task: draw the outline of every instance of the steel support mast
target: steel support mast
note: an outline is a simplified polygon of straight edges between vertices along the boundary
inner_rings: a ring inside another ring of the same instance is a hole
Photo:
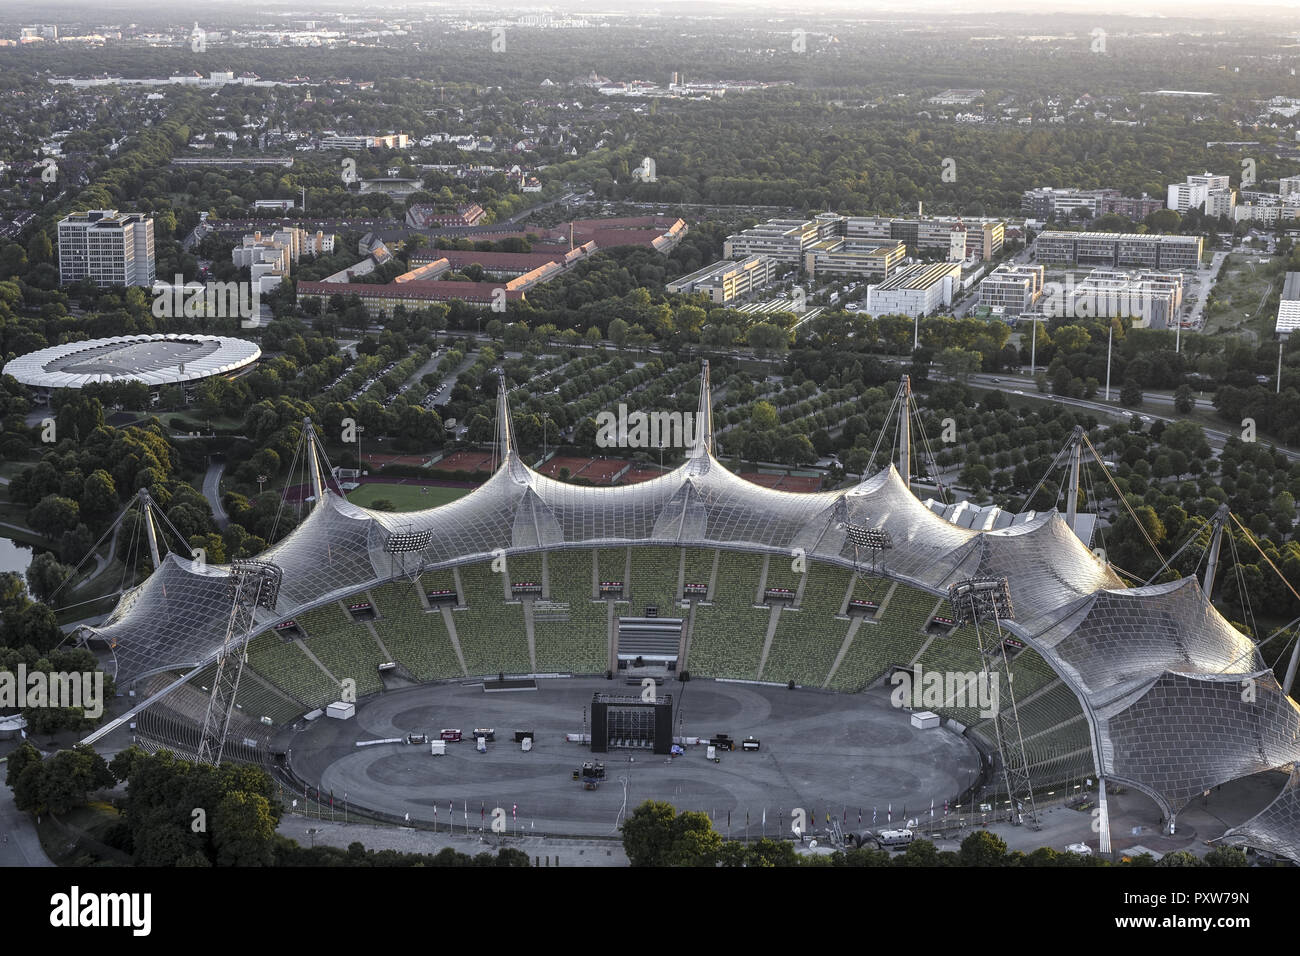
[[[1027,755],[1020,724],[1004,637],[1000,622],[1014,617],[1006,578],[978,578],[957,583],[950,588],[949,599],[959,622],[974,624],[983,667],[990,688],[998,687],[997,705],[992,716],[999,760],[1008,797],[1011,802],[1015,822],[1027,824],[1033,830],[1040,829],[1035,805]],[[981,622],[993,622],[995,634],[990,634]]]
[[[216,766],[220,764],[246,655],[246,645],[253,628],[257,607],[274,610],[281,581],[281,569],[273,564],[257,561],[242,561],[231,564],[230,588],[232,607],[222,648],[216,662],[216,668],[196,754],[197,762]]]

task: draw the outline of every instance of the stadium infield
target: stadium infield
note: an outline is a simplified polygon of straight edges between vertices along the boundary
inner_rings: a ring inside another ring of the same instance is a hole
[[[685,684],[666,680],[659,693],[672,693],[677,711],[673,726],[689,736],[757,737],[761,751],[721,753],[719,764],[708,761],[702,745],[673,760],[644,751],[616,751],[594,756],[585,745],[565,741],[564,734],[581,732],[595,691],[636,694],[636,688],[598,678],[540,679],[538,691],[485,695],[479,682],[426,685],[387,692],[360,704],[353,720],[318,719],[288,740],[295,773],[326,793],[347,794],[349,804],[446,827],[450,804],[458,827],[490,828],[492,809],[503,806],[511,831],[609,837],[625,801],[621,778],[627,778],[627,812],[647,799],[666,800],[681,810],[706,811],[721,833],[742,836],[749,815],[751,837],[758,837],[766,810],[768,833],[775,834],[779,814],[801,806],[823,826],[827,814],[869,827],[874,807],[881,827],[891,806],[894,823],[923,812],[964,790],[978,773],[979,757],[970,742],[944,728],[922,731],[911,727],[908,713],[893,708],[884,689],[856,695],[698,680]],[[425,733],[435,738],[444,726],[463,729],[466,740],[448,744],[446,756],[432,756],[428,745],[384,744],[357,748],[356,742]],[[586,791],[571,775],[585,760],[604,760],[608,777],[597,791]],[[469,733],[476,727],[494,727],[497,741],[478,754]],[[525,754],[513,739],[515,730],[535,731],[535,749]]]

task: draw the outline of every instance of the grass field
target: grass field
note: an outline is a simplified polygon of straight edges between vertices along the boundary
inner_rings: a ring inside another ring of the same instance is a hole
[[[385,499],[393,503],[398,512],[423,510],[451,502],[465,495],[472,489],[466,488],[378,483],[365,483],[348,495],[348,501],[364,507],[371,507],[376,500]]]

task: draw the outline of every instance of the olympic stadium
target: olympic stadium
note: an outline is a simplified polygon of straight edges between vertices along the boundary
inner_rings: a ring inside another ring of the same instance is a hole
[[[121,336],[61,344],[16,357],[4,366],[3,374],[11,375],[21,384],[39,390],[76,389],[90,384],[140,380],[153,388],[173,384],[189,385],[215,375],[232,375],[248,368],[258,360],[262,352],[255,343],[234,337],[171,333]]]
[[[79,634],[111,659],[119,687],[135,688],[139,741],[201,756],[220,687],[234,694],[217,752],[231,759],[280,764],[321,791],[350,791],[352,804],[435,823],[440,795],[504,793],[538,786],[529,759],[551,760],[552,780],[587,751],[563,742],[560,728],[599,736],[585,705],[625,680],[662,675],[659,694],[676,696],[675,729],[707,735],[725,725],[812,758],[799,767],[728,761],[729,784],[699,781],[699,807],[715,792],[724,802],[771,785],[794,801],[804,789],[838,787],[847,807],[888,795],[876,778],[892,773],[914,807],[929,799],[1018,807],[1088,780],[1144,793],[1169,826],[1192,800],[1221,785],[1300,761],[1300,710],[1279,685],[1252,640],[1219,615],[1196,578],[1129,588],[1055,510],[993,531],[959,527],[926,507],[893,464],[848,489],[802,495],[759,487],[733,474],[714,457],[712,410],[705,364],[695,444],[680,467],[655,479],[624,487],[586,487],[557,482],[527,467],[516,447],[505,388],[497,404],[499,463],[489,480],[459,501],[400,515],[355,507],[327,487],[308,424],[303,433],[317,503],[292,533],[257,557],[261,574],[273,569],[276,593],[237,612],[247,568],[207,565],[172,553],[99,624]],[[970,700],[946,697],[935,705],[947,743],[926,740],[899,714],[874,705],[891,673],[998,671],[1005,680],[1003,707],[992,717]],[[535,730],[551,756],[518,752],[436,758],[396,744],[398,737],[461,726]],[[1263,811],[1224,837],[1300,860],[1300,789],[1292,781]],[[355,721],[307,720],[332,702],[355,697]],[[360,757],[357,743],[394,740],[384,756]],[[556,806],[575,797],[558,782],[547,798]],[[644,745],[633,723],[621,724],[628,746]],[[981,609],[972,592],[997,595]]]

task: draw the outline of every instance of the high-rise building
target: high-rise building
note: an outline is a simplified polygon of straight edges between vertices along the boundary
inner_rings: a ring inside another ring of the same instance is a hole
[[[1207,174],[1189,175],[1183,183],[1169,184],[1167,198],[1167,208],[1183,213],[1195,208],[1203,208],[1208,216],[1232,215],[1236,200],[1235,191],[1231,188],[1229,176]]]
[[[90,210],[71,214],[58,223],[58,250],[61,284],[89,279],[99,286],[139,286],[152,287],[155,279],[154,226],[152,217],[142,213],[120,213],[116,210]]]

